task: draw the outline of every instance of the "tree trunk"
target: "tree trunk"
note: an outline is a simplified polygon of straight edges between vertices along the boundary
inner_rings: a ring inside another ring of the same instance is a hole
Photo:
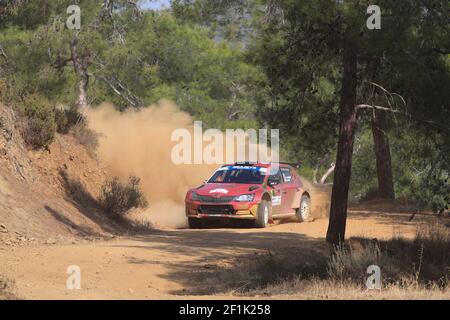
[[[343,76],[341,92],[340,109],[340,124],[338,146],[331,201],[329,222],[326,239],[330,244],[339,245],[344,241],[346,225],[348,195],[351,173],[352,157],[354,141],[354,136],[357,123],[356,104],[357,74],[357,51],[355,46],[349,43],[345,43],[343,53]]]
[[[71,55],[71,59],[73,63],[74,69],[79,78],[78,85],[78,96],[76,100],[75,105],[79,108],[83,108],[88,105],[87,92],[88,85],[89,81],[89,76],[87,72],[87,63],[78,53],[78,40],[75,36],[70,43]]]
[[[395,199],[395,195],[394,191],[391,158],[389,142],[387,135],[385,133],[385,113],[378,110],[374,110],[372,121],[372,130],[374,145],[374,151],[376,159],[378,186],[378,195],[380,198],[391,199]],[[367,73],[370,81],[377,82],[377,72],[380,66],[381,60],[378,56],[369,61],[367,68]],[[372,93],[372,97],[375,92],[374,90]],[[377,95],[375,95],[376,100]]]
[[[383,129],[384,119],[384,114],[379,111],[375,111],[372,121],[372,129],[374,145],[374,149],[376,160],[378,184],[378,194],[380,198],[389,199],[395,199],[395,194],[394,190],[392,169],[390,149],[388,138]]]

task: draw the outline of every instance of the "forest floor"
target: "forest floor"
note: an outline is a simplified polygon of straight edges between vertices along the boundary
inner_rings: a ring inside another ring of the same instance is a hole
[[[0,273],[14,282],[14,294],[19,298],[30,299],[221,299],[263,298],[278,299],[450,299],[450,291],[417,289],[403,290],[397,288],[370,290],[321,281],[307,281],[307,290],[284,290],[285,284],[278,282],[259,290],[245,292],[240,290],[252,281],[252,263],[273,255],[288,254],[304,264],[327,254],[329,249],[324,240],[328,223],[327,219],[319,219],[310,223],[280,223],[265,229],[223,228],[195,230],[183,229],[154,230],[139,236],[117,237],[111,240],[69,244],[40,244],[17,247],[0,247]],[[350,211],[347,229],[347,237],[362,237],[371,239],[388,240],[400,236],[407,239],[414,239],[418,225],[438,218],[428,215],[417,215],[413,221],[408,221],[411,214],[386,211],[386,207],[371,205],[363,209],[359,207]],[[66,286],[69,265],[78,265],[81,271],[81,289],[68,290]],[[268,265],[268,272],[275,271]],[[443,222],[448,226],[448,219]]]

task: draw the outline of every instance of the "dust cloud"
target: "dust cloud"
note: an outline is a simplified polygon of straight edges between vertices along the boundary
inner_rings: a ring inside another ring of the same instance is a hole
[[[171,160],[171,151],[176,143],[170,140],[173,130],[180,128],[191,128],[193,120],[189,114],[179,111],[175,105],[166,101],[161,101],[159,104],[137,110],[129,110],[125,112],[119,112],[111,104],[103,104],[97,108],[88,110],[87,115],[89,126],[100,134],[98,156],[101,163],[107,167],[109,174],[126,179],[130,175],[138,176],[141,180],[141,187],[150,203],[149,208],[145,213],[145,217],[149,219],[154,225],[170,227],[179,227],[185,225],[183,200],[187,189],[199,184],[210,175],[217,165],[174,165]]]
[[[186,225],[186,220],[184,212],[184,198],[187,190],[200,184],[211,175],[220,164],[174,164],[171,157],[173,148],[179,141],[171,141],[172,132],[177,129],[183,128],[193,133],[194,129],[192,116],[179,110],[172,102],[162,100],[158,104],[137,110],[130,109],[124,112],[119,112],[111,104],[104,104],[86,111],[89,126],[100,134],[98,153],[99,160],[107,169],[109,174],[125,179],[132,174],[141,178],[141,186],[149,201],[149,210],[139,214],[141,219],[147,220],[157,227],[182,227]],[[209,143],[203,142],[203,149]],[[224,136],[224,147],[227,143]]]
[[[301,176],[301,180],[303,184],[305,189],[309,194],[311,198],[311,211],[314,218],[324,218],[328,216],[330,208],[331,197],[331,193],[332,185],[330,184],[315,184],[307,179]]]

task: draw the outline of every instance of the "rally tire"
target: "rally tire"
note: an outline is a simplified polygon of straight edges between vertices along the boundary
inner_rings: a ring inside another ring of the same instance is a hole
[[[265,200],[261,200],[260,204],[258,206],[257,215],[255,223],[256,228],[264,228],[268,226],[270,217],[271,217],[271,205],[269,201]]]
[[[314,220],[312,215],[311,206],[311,199],[309,195],[305,193],[301,196],[300,205],[296,212],[297,219],[301,222],[310,222]]]

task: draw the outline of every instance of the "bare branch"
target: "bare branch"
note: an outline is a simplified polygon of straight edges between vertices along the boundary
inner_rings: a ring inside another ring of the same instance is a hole
[[[330,156],[330,152],[329,152],[324,155],[324,156],[320,158],[316,164],[315,163],[314,170],[313,179],[313,183],[317,184],[318,183],[317,178],[317,174],[320,167],[326,162],[327,162]]]
[[[228,114],[228,119],[231,120],[237,116],[238,114],[242,113],[244,116],[248,114],[249,113],[242,110],[240,110],[238,111],[232,112],[229,116]]]
[[[120,83],[120,81],[113,77],[109,80],[106,76],[100,75],[101,76],[97,76],[97,78],[104,81],[113,91],[116,94],[126,101],[132,106],[134,107],[138,107],[140,106],[140,102],[138,98],[129,91],[125,86]]]
[[[335,169],[336,164],[334,163],[333,162],[330,166],[330,167],[325,173],[320,180],[320,183],[323,184],[324,184],[326,180],[331,174]]]
[[[400,98],[405,106],[406,106],[406,102],[402,96],[396,93],[392,92],[389,91],[380,85],[374,82],[370,81],[365,81],[368,83],[382,90],[384,93],[392,98],[394,96],[396,96]]]
[[[385,107],[375,105],[363,104],[359,104],[354,107],[357,109],[368,109],[385,111],[389,112],[398,113],[402,113],[402,111]]]
[[[429,54],[432,53],[436,53],[444,55],[446,55],[450,54],[450,50],[449,49],[439,48],[432,48],[428,50],[423,53],[423,55]]]
[[[365,103],[367,104],[359,104],[354,107],[357,109],[369,109],[374,111],[378,110],[381,111],[390,112],[394,114],[398,114],[409,117],[414,120],[423,123],[432,127],[438,130],[444,130],[450,133],[450,128],[444,124],[434,121],[420,118],[407,113],[408,112],[392,108],[391,99],[394,101],[393,96],[396,96],[400,98],[404,106],[407,106],[405,99],[399,94],[390,92],[382,86],[374,82],[368,81],[364,81],[379,89],[385,94],[389,107],[385,107],[373,104]],[[371,97],[368,99],[371,100]]]

